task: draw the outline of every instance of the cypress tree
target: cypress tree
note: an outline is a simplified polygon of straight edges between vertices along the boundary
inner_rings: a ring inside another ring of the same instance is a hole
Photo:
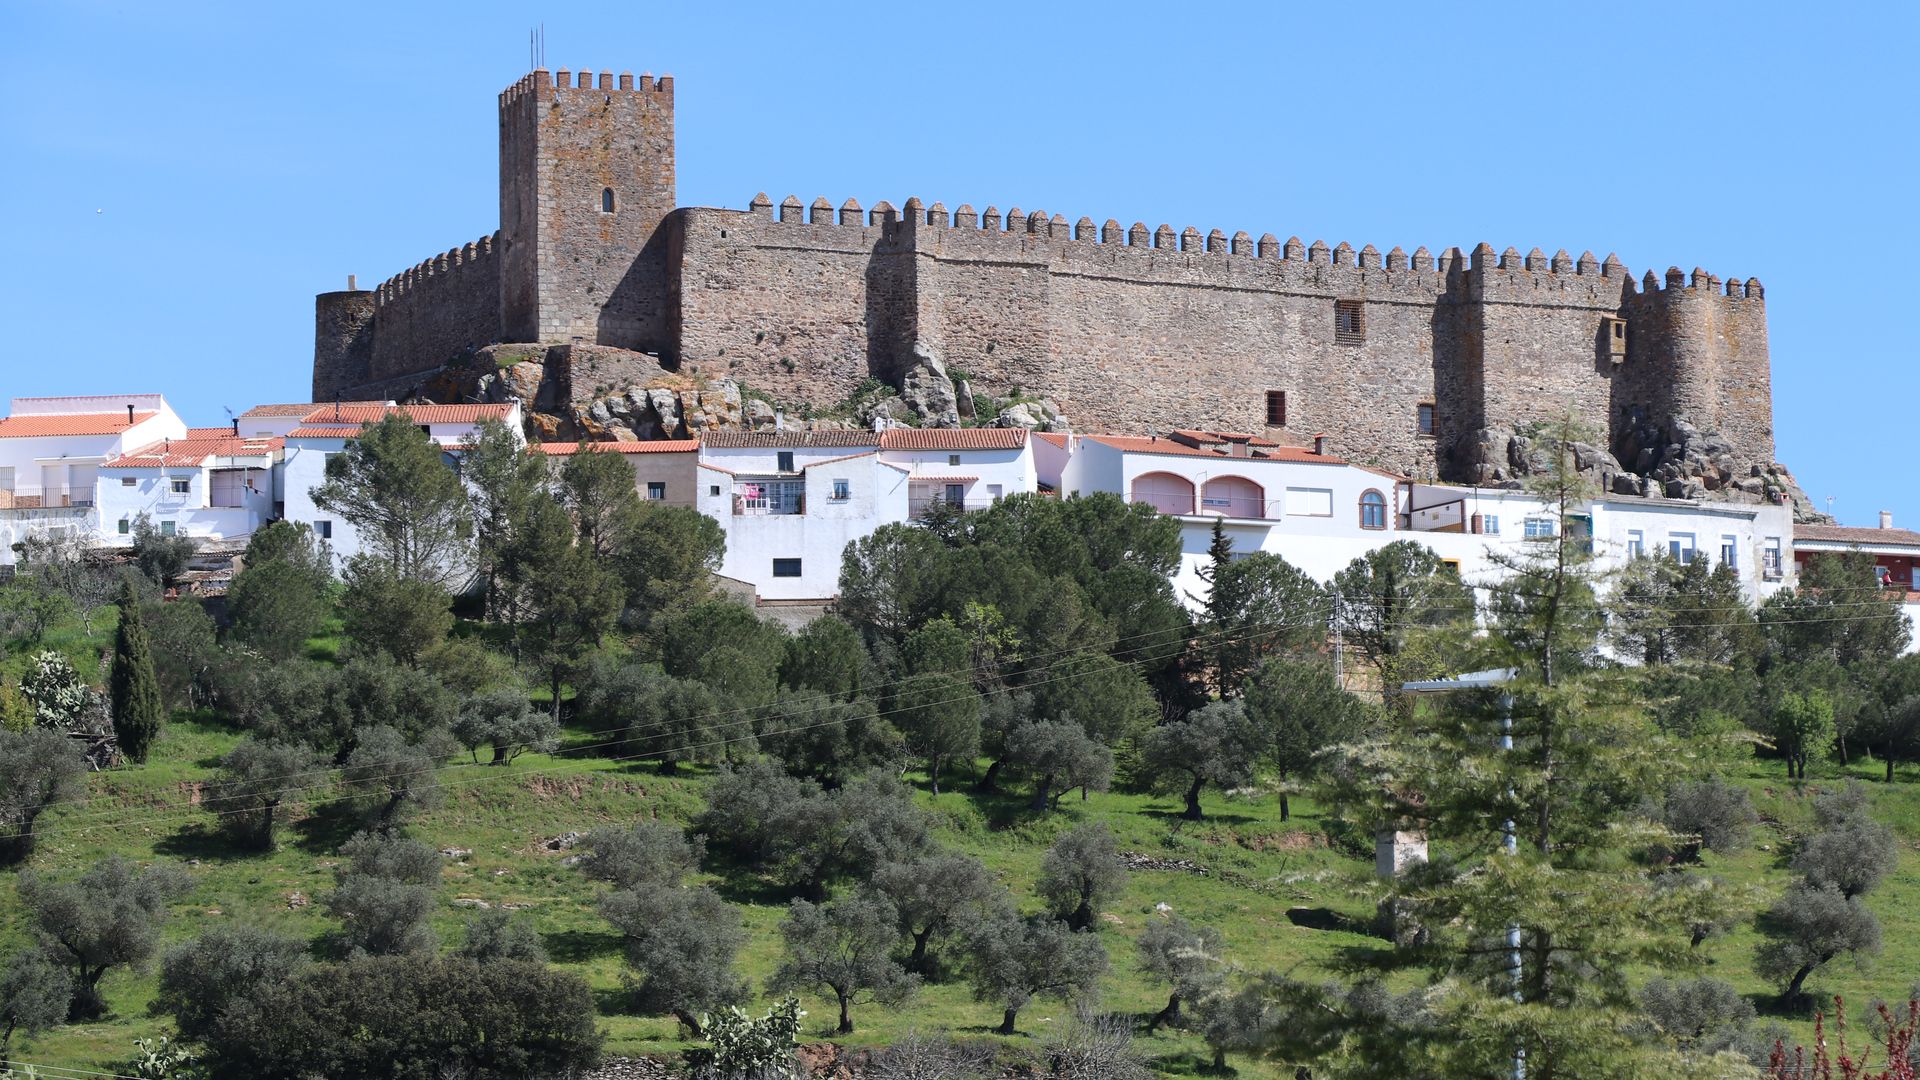
[[[163,720],[163,708],[148,635],[141,618],[137,599],[130,585],[124,585],[118,601],[119,619],[110,683],[110,697],[114,730],[120,747],[129,759],[137,763],[145,763],[151,745],[159,735]]]

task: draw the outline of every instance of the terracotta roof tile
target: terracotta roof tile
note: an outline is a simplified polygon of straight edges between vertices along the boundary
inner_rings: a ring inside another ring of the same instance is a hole
[[[929,429],[896,428],[880,433],[880,447],[890,450],[958,450],[981,449],[1019,449],[1026,445],[1029,432],[1019,428]]]
[[[1069,435],[1065,433],[1047,432],[1034,432],[1034,437],[1047,442],[1057,448],[1065,449],[1068,443]]]
[[[1796,525],[1794,534],[1795,542],[1804,541],[1858,545],[1863,547],[1878,546],[1920,546],[1920,532],[1903,529],[1885,529],[1870,527]]]
[[[1261,446],[1253,449],[1249,456],[1236,458],[1225,452],[1224,448],[1204,448],[1192,446],[1169,439],[1133,436],[1087,435],[1082,438],[1126,452],[1206,457],[1217,459],[1259,461],[1265,460],[1304,463],[1345,465],[1345,460],[1329,455],[1316,454],[1307,449],[1281,446]]]
[[[342,403],[338,405],[329,404],[314,407],[302,417],[305,422],[315,424],[340,423],[372,423],[392,412],[405,413],[417,422],[431,424],[475,423],[485,419],[504,419],[511,413],[513,406],[504,404],[415,405],[357,404]]]
[[[192,467],[206,464],[210,458],[231,457],[267,457],[284,446],[281,438],[234,436],[228,428],[191,429],[188,438],[156,441],[104,462],[102,468]]]
[[[743,431],[717,431],[706,433],[701,437],[702,444],[710,448],[803,448],[876,447],[881,445],[880,434],[870,431],[820,430],[747,432]]]
[[[813,468],[872,456],[875,451],[870,450],[859,453],[852,454],[806,463],[799,466],[801,471]]]
[[[698,439],[684,439],[627,441],[598,441],[584,444],[595,450],[627,454],[690,452],[697,451],[700,444]],[[548,442],[534,444],[530,449],[552,456],[570,456],[577,451],[582,444],[578,442]]]
[[[123,411],[110,413],[32,414],[0,418],[0,438],[103,435],[118,434],[157,415],[154,411],[137,412],[131,422]]]
[[[291,439],[332,438],[349,439],[358,435],[359,425],[341,425],[339,426],[304,426],[290,431],[285,438]]]
[[[321,408],[332,409],[332,403],[308,402],[304,403],[264,404],[255,406],[240,414],[241,418],[254,417],[288,417],[305,418]],[[382,401],[351,401],[339,403],[344,407],[383,407],[386,403]]]

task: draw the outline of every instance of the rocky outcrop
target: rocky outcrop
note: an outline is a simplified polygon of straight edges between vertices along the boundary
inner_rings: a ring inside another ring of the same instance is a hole
[[[1681,418],[1665,430],[1648,424],[1633,424],[1612,451],[1585,441],[1572,444],[1574,465],[1606,494],[1745,503],[1787,503],[1793,505],[1796,522],[1824,522],[1830,519],[1816,511],[1785,466],[1774,462],[1742,462],[1732,442],[1717,433],[1703,432]],[[1553,467],[1551,443],[1538,429],[1518,433],[1492,428],[1478,430],[1465,441],[1460,471],[1465,482],[1505,488],[1520,488],[1526,477],[1543,474]]]
[[[1021,402],[1010,405],[1002,409],[989,426],[1003,428],[1017,427],[1049,432],[1067,432],[1071,430],[1070,424],[1051,400],[1042,399],[1035,401]]]
[[[941,358],[928,345],[916,342],[912,350],[911,359],[900,378],[900,400],[910,409],[923,426],[951,428],[958,428],[960,418],[954,383]]]

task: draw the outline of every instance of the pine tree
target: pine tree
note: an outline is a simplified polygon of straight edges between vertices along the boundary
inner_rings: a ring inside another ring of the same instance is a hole
[[[163,724],[164,712],[149,638],[141,618],[138,599],[131,586],[126,584],[118,601],[119,620],[110,680],[110,697],[113,725],[120,749],[135,763],[145,763],[152,744],[159,736]]]
[[[1520,1052],[1531,1080],[1584,1076],[1677,1075],[1686,1071],[1671,1055],[1637,1040],[1627,973],[1699,964],[1689,929],[1730,899],[1716,890],[1662,889],[1645,850],[1674,838],[1644,816],[1683,762],[1637,701],[1631,684],[1598,665],[1597,575],[1580,513],[1591,494],[1569,461],[1576,434],[1563,428],[1544,433],[1555,465],[1528,485],[1556,522],[1552,533],[1503,558],[1476,667],[1505,670],[1488,687],[1461,689],[1398,711],[1384,739],[1350,747],[1329,780],[1329,798],[1356,827],[1425,830],[1442,860],[1396,884],[1395,903],[1430,934],[1424,941],[1380,954],[1379,967],[1425,971],[1430,985],[1406,1017],[1356,1016],[1331,1072],[1375,1076],[1402,1066],[1382,1059],[1383,1047],[1412,1052],[1432,1075],[1484,1076],[1506,1073]],[[1404,1029],[1387,1043],[1378,1038],[1382,1023]],[[1496,832],[1508,822],[1505,845]]]

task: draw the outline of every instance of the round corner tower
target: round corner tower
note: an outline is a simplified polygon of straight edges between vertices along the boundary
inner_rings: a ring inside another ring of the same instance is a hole
[[[501,319],[505,340],[596,343],[655,352],[669,350],[667,242],[659,227],[675,206],[673,78],[562,71],[536,70],[500,95]]]

